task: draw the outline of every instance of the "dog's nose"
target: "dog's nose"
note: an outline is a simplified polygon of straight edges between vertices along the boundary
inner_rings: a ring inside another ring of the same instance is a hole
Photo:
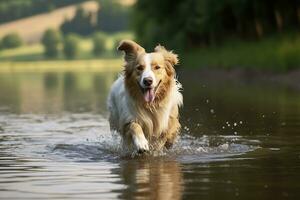
[[[153,82],[153,79],[150,77],[145,78],[143,80],[143,84],[146,86],[151,86]]]

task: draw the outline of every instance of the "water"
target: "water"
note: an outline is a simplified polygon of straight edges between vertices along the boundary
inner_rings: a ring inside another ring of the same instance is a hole
[[[146,156],[133,157],[123,152],[119,135],[109,131],[105,101],[111,84],[118,74],[114,72],[65,72],[53,73],[14,72],[0,73],[0,199],[177,199],[297,199],[300,195],[300,90],[284,85],[271,83],[243,77],[226,78],[210,77],[195,72],[179,71],[179,77],[184,87],[184,107],[181,111],[182,134],[172,150],[161,152],[156,152]]]

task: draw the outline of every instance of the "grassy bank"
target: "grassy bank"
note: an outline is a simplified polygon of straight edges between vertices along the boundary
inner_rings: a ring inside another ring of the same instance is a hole
[[[67,60],[45,61],[36,61],[32,62],[14,61],[0,62],[0,73],[15,72],[49,72],[72,71],[122,71],[122,63],[123,63],[122,59],[114,59],[99,59],[93,60],[95,59],[85,60]]]
[[[298,68],[300,68],[300,34],[294,33],[287,33],[256,41],[228,40],[221,45],[212,47],[195,49],[180,54],[183,68],[205,68],[228,69],[233,68],[283,72]],[[75,64],[69,60],[66,60],[62,53],[55,60],[46,60],[43,54],[43,46],[40,44],[21,46],[20,48],[4,50],[0,51],[0,68],[11,66],[28,66],[35,66],[38,64],[45,66],[52,66],[53,69],[60,65],[70,66]],[[78,61],[82,64],[86,60],[90,60],[94,64],[96,59],[105,64],[105,59],[109,63],[120,62],[120,54],[117,54],[116,47],[116,43],[122,39],[127,38],[134,38],[131,33],[126,32],[124,33],[113,34],[107,36],[106,46],[106,50],[101,56],[97,57],[93,55],[92,50],[93,46],[91,38],[80,38],[80,52],[78,57],[74,61]],[[67,64],[69,61],[71,64]]]
[[[113,34],[110,35],[106,35],[105,51],[98,57],[92,54],[93,45],[91,37],[80,37],[79,47],[80,45],[80,51],[78,55],[74,60],[81,60],[100,59],[98,58],[105,59],[109,59],[116,58],[117,55],[116,46],[119,41],[124,38],[133,38],[133,34],[129,32],[122,32]],[[22,46],[18,48],[1,50],[0,53],[0,62],[15,61],[39,61],[50,60],[44,57],[44,49],[41,44],[37,43],[38,44],[26,45]],[[52,60],[64,60],[66,59],[61,51],[59,56]]]
[[[246,41],[234,40],[226,41],[223,45],[214,47],[196,49],[188,52],[181,56],[185,67],[196,68],[207,67],[227,69],[232,68],[255,69],[259,70],[283,72],[297,68],[300,68],[300,35],[295,33],[290,33],[269,37],[269,38],[257,41]]]

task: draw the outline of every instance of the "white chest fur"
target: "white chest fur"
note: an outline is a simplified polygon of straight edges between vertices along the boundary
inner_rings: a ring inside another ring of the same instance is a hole
[[[108,108],[110,112],[110,122],[112,127],[118,131],[121,131],[123,125],[132,121],[136,121],[141,125],[143,130],[146,137],[154,136],[158,136],[168,128],[168,123],[171,112],[173,106],[182,106],[182,96],[180,92],[181,86],[176,80],[175,83],[171,88],[168,100],[163,106],[150,110],[139,106],[132,100],[130,96],[126,90],[124,83],[124,77],[120,76],[115,82],[112,87],[111,92],[108,99]]]

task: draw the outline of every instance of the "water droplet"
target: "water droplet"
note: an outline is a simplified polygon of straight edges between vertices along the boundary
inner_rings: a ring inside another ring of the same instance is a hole
[[[226,142],[225,144],[223,144],[219,146],[221,148],[219,149],[226,150],[230,147],[229,146]]]
[[[183,128],[187,131],[191,130],[186,126]]]
[[[268,148],[272,151],[280,151],[280,148]]]

